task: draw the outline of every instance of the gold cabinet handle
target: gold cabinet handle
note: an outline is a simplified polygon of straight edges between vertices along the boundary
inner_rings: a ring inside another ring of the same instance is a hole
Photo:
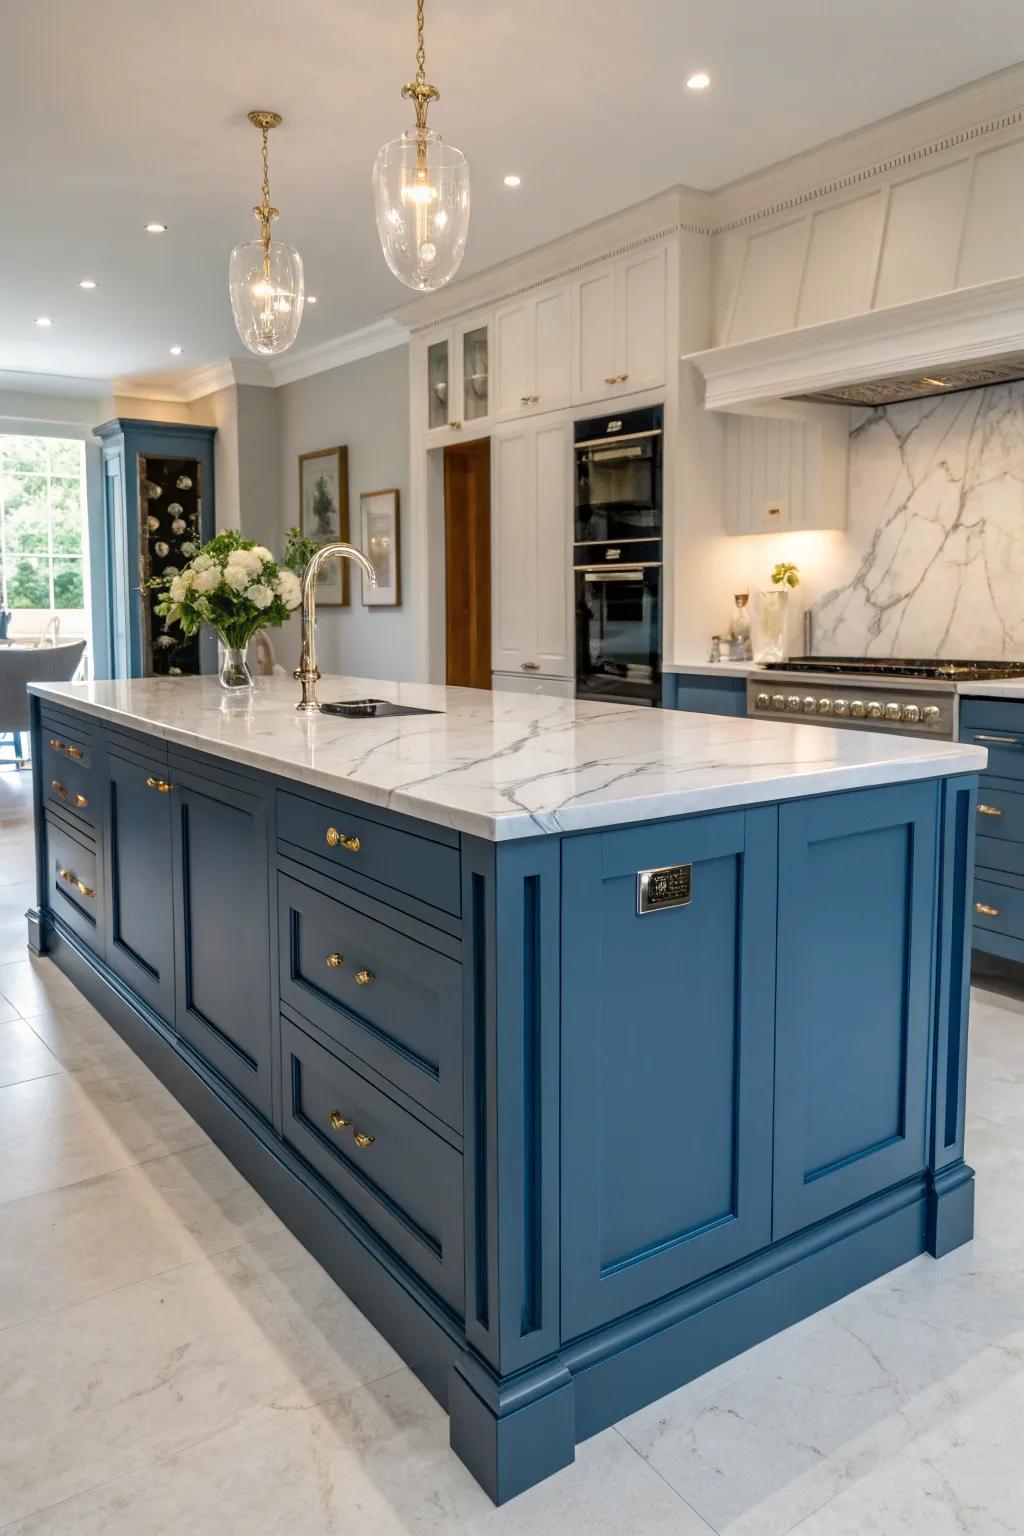
[[[78,808],[86,808],[88,805],[87,797],[79,793],[74,795],[72,803]]]
[[[336,1131],[340,1131],[352,1125],[351,1119],[344,1117],[338,1109],[331,1112],[330,1121],[332,1128]]]
[[[81,882],[73,872],[62,867],[58,872],[59,877],[67,883],[76,887],[83,896],[91,898],[95,896],[95,889],[88,886]]]
[[[73,759],[81,759],[84,755],[83,749],[75,745],[66,743],[59,738],[50,738],[49,743],[51,748]]]
[[[164,794],[171,792],[173,785],[170,781],[151,775],[146,780],[147,787]]]
[[[624,382],[628,380],[629,376],[628,372],[625,372],[618,375],[617,382]]]
[[[1022,745],[1021,741],[1014,737],[1003,735],[982,733],[978,733],[974,737],[975,741],[1007,745],[1017,747]]]
[[[455,420],[450,423],[450,428],[453,430],[460,430],[463,424],[461,420]]]
[[[332,952],[325,957],[327,966],[333,969],[340,968],[344,963],[344,958],[340,953]]]
[[[355,1143],[360,1150],[365,1150],[374,1143],[375,1137],[357,1129],[353,1133]]]
[[[979,914],[994,917],[998,917],[1000,914],[998,908],[982,902],[975,902],[975,911]]]
[[[66,801],[70,799],[72,804],[77,808],[85,808],[88,804],[87,797],[79,793],[72,796],[69,790],[58,780],[54,779],[51,783],[51,788],[53,792]]]
[[[540,664],[536,662],[525,662],[521,664],[523,670],[532,671],[538,671]]]
[[[69,791],[59,780],[55,779],[51,781],[51,787],[52,791],[62,798],[67,800],[69,796]]]
[[[355,980],[358,985],[364,986],[372,983],[375,979],[375,973],[365,969],[361,969],[355,975]]]
[[[521,395],[521,403],[526,404],[531,403],[531,395]]]
[[[335,827],[331,826],[326,829],[325,839],[329,847],[335,847],[340,846],[353,853],[360,851],[361,843],[358,836],[344,836]]]
[[[1001,817],[1003,813],[1002,809],[983,803],[978,803],[976,811],[980,814],[993,817]]]
[[[604,382],[609,385],[618,382],[618,376],[614,374],[604,376]]]

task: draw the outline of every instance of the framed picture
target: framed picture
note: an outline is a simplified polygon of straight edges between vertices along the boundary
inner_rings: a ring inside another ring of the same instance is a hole
[[[399,493],[398,488],[360,493],[361,547],[372,563],[377,575],[377,586],[371,589],[363,579],[363,605],[369,608],[398,606],[401,600],[400,573]]]
[[[349,539],[348,460],[345,446],[299,455],[299,486],[300,526],[302,533],[320,544]],[[349,602],[348,561],[329,561],[323,569],[317,583],[317,604],[347,606]]]

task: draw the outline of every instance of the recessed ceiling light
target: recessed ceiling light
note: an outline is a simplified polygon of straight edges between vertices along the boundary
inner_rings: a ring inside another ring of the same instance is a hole
[[[96,281],[88,278],[80,280],[79,285],[83,290],[94,290],[97,286]]]
[[[696,72],[686,79],[686,84],[687,88],[694,91],[701,91],[709,87],[711,80],[710,75],[705,71],[701,70]]]
[[[156,221],[147,223],[145,227],[146,232],[154,234],[167,232],[167,225]]]
[[[170,354],[177,356],[182,354],[183,348],[179,345],[174,345],[170,347]]]
[[[315,305],[317,302],[317,296],[313,295],[306,295],[306,302]]]
[[[521,177],[516,174],[509,174],[503,178],[505,186],[511,188],[519,187],[521,184]]]
[[[38,327],[45,328],[51,327],[53,323],[51,318],[45,316],[36,317],[35,323]]]

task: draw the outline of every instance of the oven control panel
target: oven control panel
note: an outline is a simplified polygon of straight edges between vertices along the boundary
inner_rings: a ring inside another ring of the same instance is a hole
[[[833,679],[827,684],[806,678],[767,673],[747,678],[747,714],[839,726],[894,730],[903,734],[927,734],[952,739],[954,728],[953,694],[910,687],[879,687],[879,680]]]

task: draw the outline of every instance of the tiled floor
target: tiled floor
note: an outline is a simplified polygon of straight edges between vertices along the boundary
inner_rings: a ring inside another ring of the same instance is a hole
[[[1024,1532],[1024,1003],[978,990],[972,1013],[970,1159],[978,1171],[978,1237],[939,1264],[925,1257],[581,1445],[575,1466],[496,1511],[447,1448],[447,1419],[400,1361],[166,1092],[50,964],[25,959],[22,912],[31,895],[27,774],[0,773],[0,1532],[12,1536],[331,1536],[514,1532],[527,1536],[784,1536],[997,1536]]]

